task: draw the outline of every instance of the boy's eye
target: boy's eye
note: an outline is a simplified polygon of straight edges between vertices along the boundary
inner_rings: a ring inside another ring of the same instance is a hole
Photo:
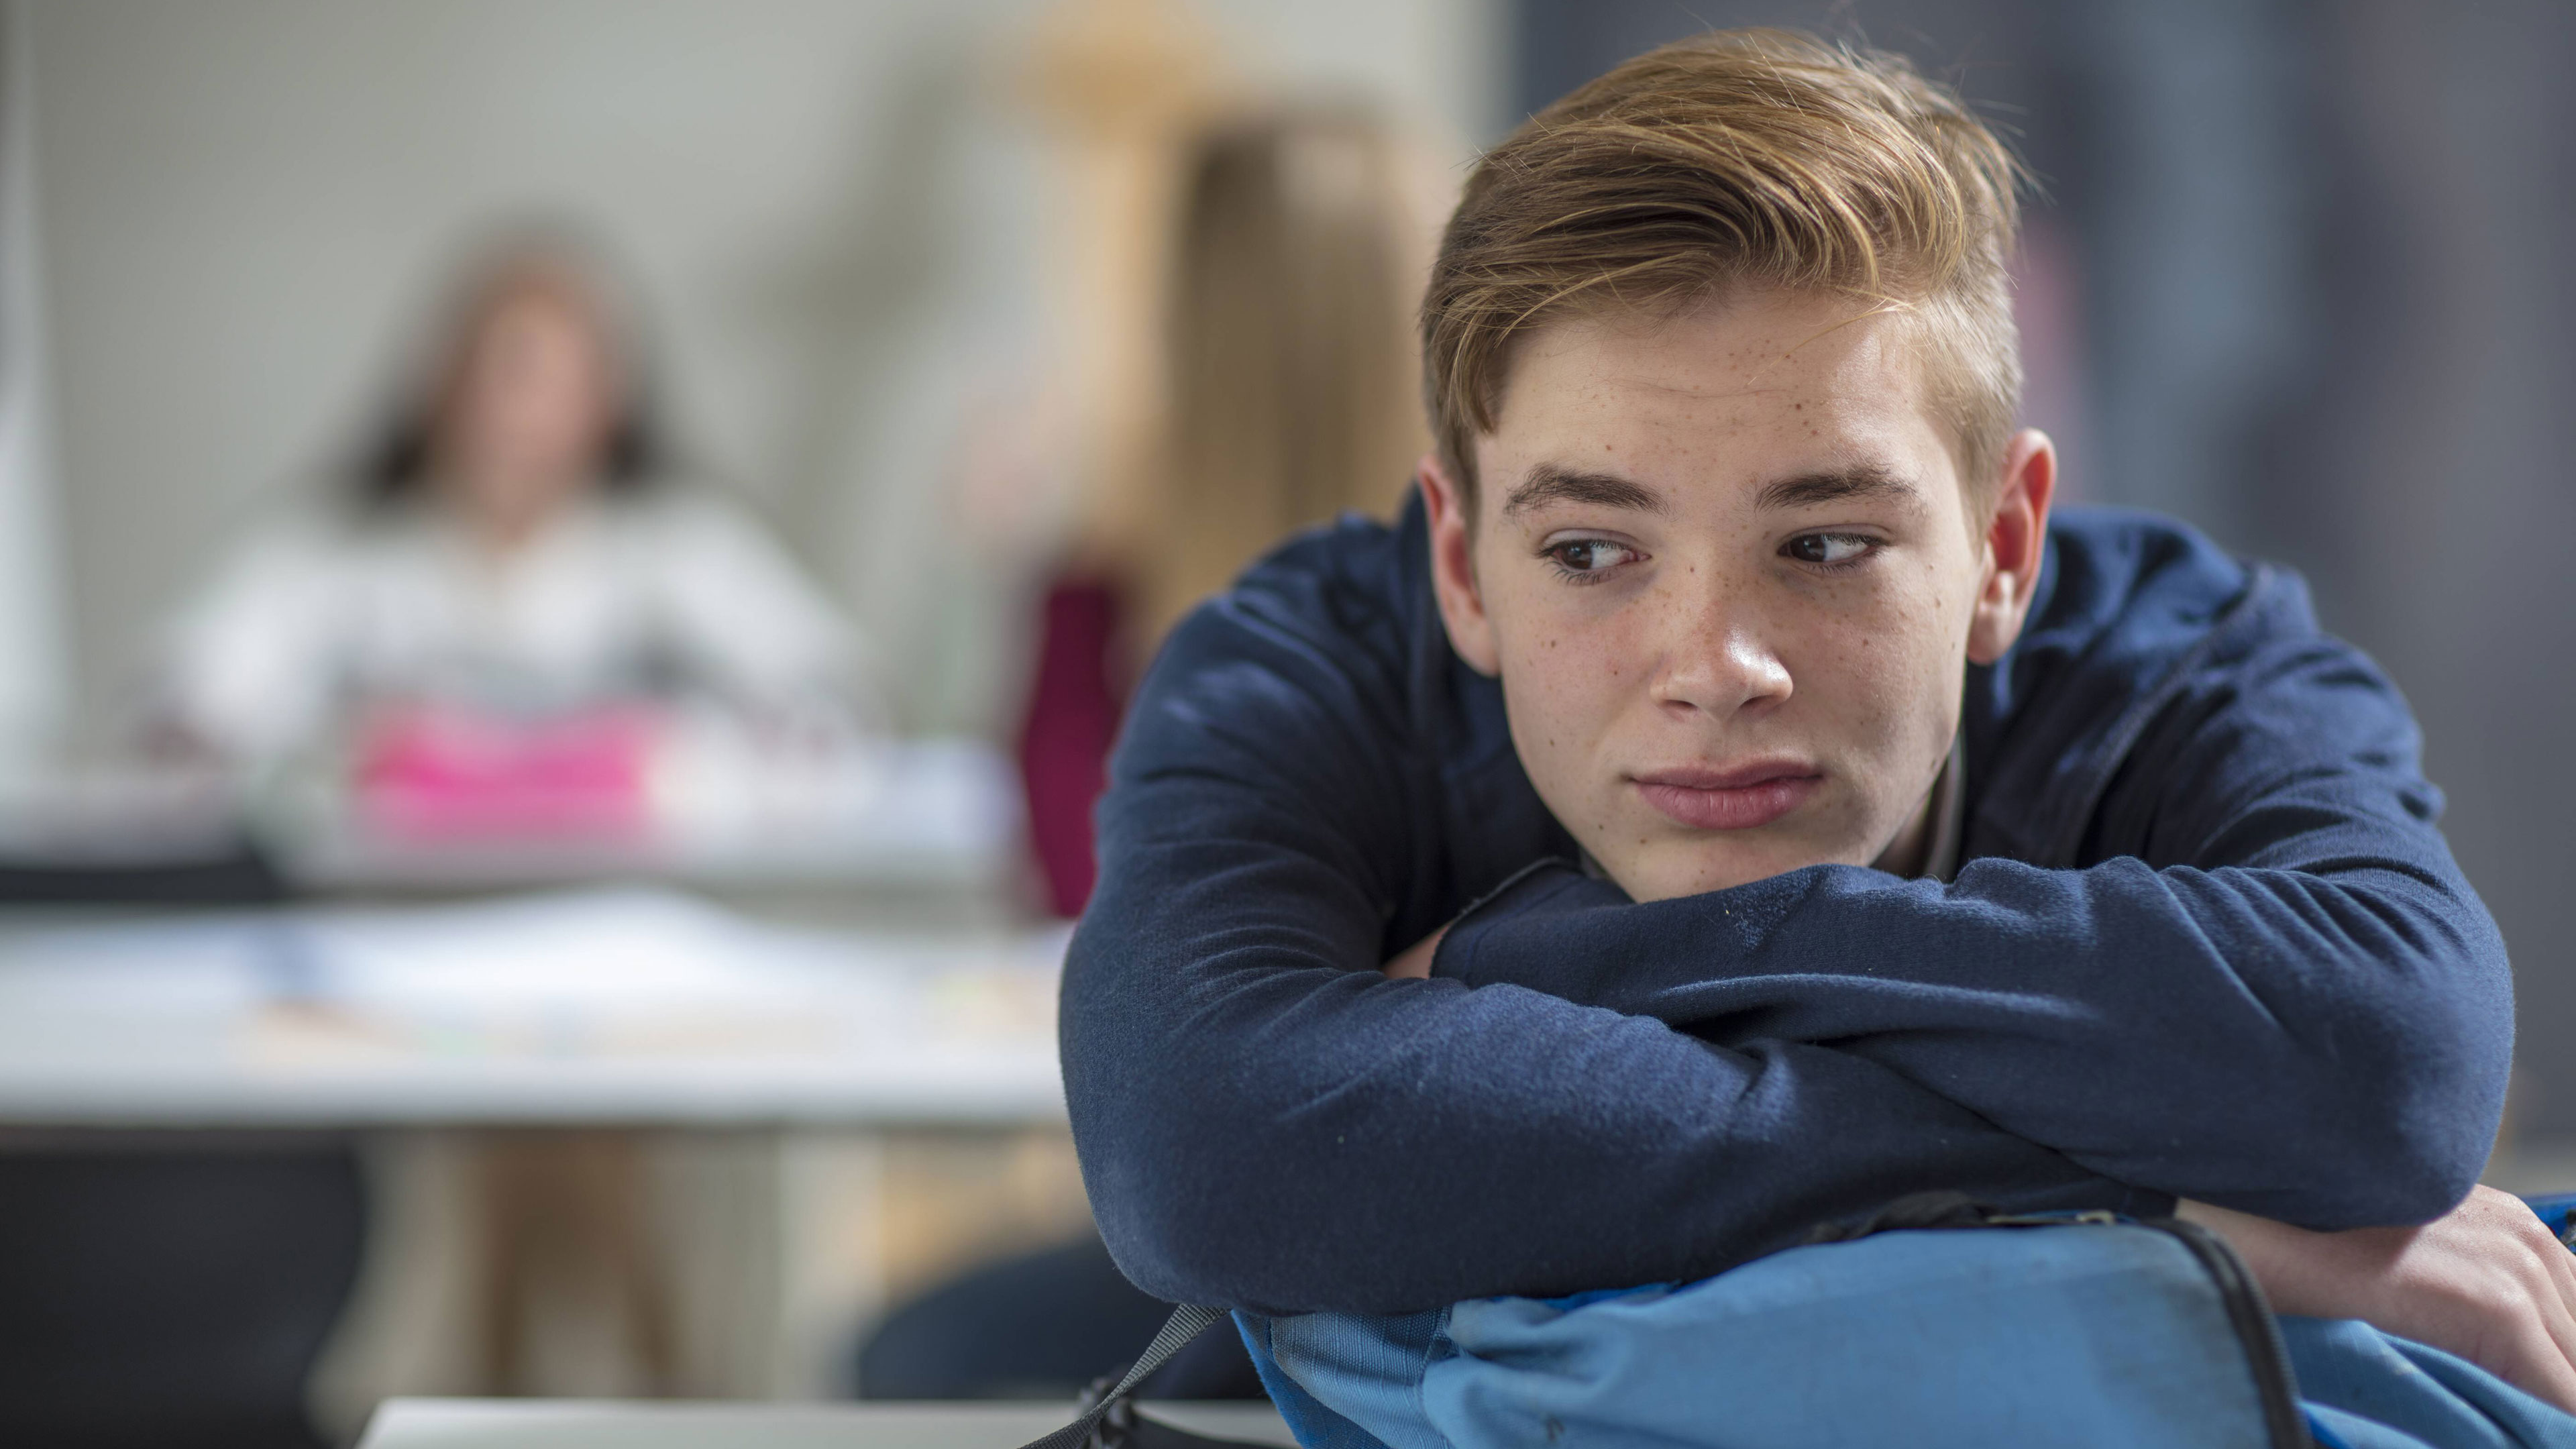
[[[1855,561],[1876,547],[1878,540],[1865,535],[1828,533],[1799,535],[1783,546],[1783,554],[1802,562],[1821,565],[1835,565]]]
[[[1620,564],[1632,561],[1638,556],[1634,550],[1620,544],[1601,539],[1578,539],[1552,545],[1545,551],[1546,555],[1568,573],[1582,575],[1602,573]]]

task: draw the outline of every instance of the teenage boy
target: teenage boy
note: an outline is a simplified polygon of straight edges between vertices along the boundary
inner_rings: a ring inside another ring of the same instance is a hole
[[[1421,318],[1436,450],[1396,528],[1352,520],[1288,546],[1181,627],[1139,692],[1100,815],[1101,881],[1068,958],[1062,1031],[1067,1091],[1093,1209],[1121,1268],[1157,1296],[1264,1312],[1407,1312],[1484,1294],[1547,1294],[1707,1276],[1915,1190],[1955,1188],[2006,1206],[2200,1212],[2232,1232],[2285,1310],[2369,1317],[2576,1403],[2576,1278],[2528,1212],[2471,1188],[2498,1121],[2512,1038],[2505,949],[2441,840],[2406,706],[2369,660],[2319,632],[2298,581],[2148,515],[2051,509],[2057,462],[2043,435],[2014,429],[2019,379],[2005,268],[2016,223],[2010,155],[1957,101],[1896,61],[1753,32],[1706,37],[1636,59],[1542,113],[1476,167],[1437,261]]]

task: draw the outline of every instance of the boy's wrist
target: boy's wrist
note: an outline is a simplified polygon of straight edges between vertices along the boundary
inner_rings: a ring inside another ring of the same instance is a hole
[[[2426,1225],[2316,1232],[2193,1201],[2178,1202],[2175,1215],[2225,1236],[2260,1284],[2276,1313],[2363,1320],[2380,1330],[2458,1355],[2561,1407],[2576,1410],[2576,1262],[2522,1201],[2482,1185],[2450,1213]]]
[[[1392,959],[1382,969],[1382,974],[1391,979],[1428,979],[1432,973],[1433,960],[1440,944],[1451,927],[1445,924]]]

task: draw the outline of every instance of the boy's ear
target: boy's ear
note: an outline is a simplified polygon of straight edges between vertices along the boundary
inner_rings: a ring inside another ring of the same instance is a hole
[[[1984,541],[1985,564],[1980,590],[1973,609],[1966,657],[1974,664],[1992,664],[2012,646],[2023,627],[2045,554],[2047,527],[2056,476],[2056,459],[2052,442],[2040,431],[2025,428],[2010,440]]]
[[[1482,601],[1473,563],[1473,526],[1466,494],[1435,454],[1426,454],[1417,465],[1416,480],[1424,498],[1429,527],[1430,562],[1437,600],[1452,647],[1471,668],[1489,677],[1498,674],[1498,653],[1492,625]]]

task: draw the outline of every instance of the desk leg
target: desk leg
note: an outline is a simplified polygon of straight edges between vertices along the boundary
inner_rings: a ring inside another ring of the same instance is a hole
[[[630,1395],[665,1396],[678,1387],[670,1289],[652,1229],[654,1195],[645,1138],[631,1131],[533,1130],[486,1134],[479,1153],[485,1222],[482,1305],[483,1380],[491,1391],[506,1394],[548,1393],[567,1377],[629,1379],[615,1387]],[[547,1342],[546,1328],[569,1317],[590,1320],[589,1343]],[[568,1356],[599,1361],[554,1368],[543,1360]]]

